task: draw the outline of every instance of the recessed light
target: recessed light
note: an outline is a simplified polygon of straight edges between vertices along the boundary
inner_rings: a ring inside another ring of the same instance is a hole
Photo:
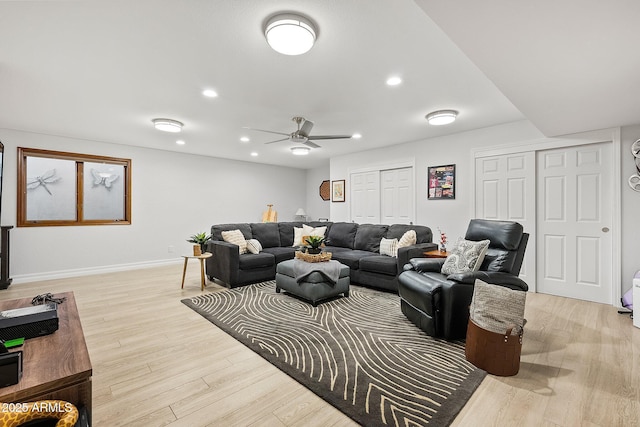
[[[215,90],[211,89],[207,89],[203,91],[202,94],[207,97],[213,98],[218,96],[218,94]]]
[[[157,118],[152,120],[156,129],[163,131],[175,133],[180,132],[184,124],[178,121],[170,119],[161,118]]]
[[[250,140],[251,139],[245,136],[244,136],[240,138],[240,141],[243,142],[249,142]]]
[[[186,144],[184,140],[177,140],[176,143],[178,145],[184,145]]]
[[[350,137],[353,139],[358,139],[362,138],[362,135],[359,133],[355,133]]]
[[[400,77],[396,76],[391,76],[393,77],[388,78],[386,82],[387,85],[391,86],[395,86],[400,84],[401,82],[402,84],[402,80]]]
[[[454,110],[440,110],[429,113],[425,117],[430,125],[434,125],[436,126],[449,124],[455,121],[458,114],[458,112]]]
[[[293,155],[308,155],[310,151],[310,148],[306,147],[292,147],[291,150]]]
[[[249,154],[253,157],[257,157],[258,155],[258,153],[256,152],[252,152]]]

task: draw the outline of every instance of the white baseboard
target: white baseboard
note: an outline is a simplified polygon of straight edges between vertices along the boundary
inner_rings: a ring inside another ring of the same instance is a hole
[[[164,266],[167,265],[181,264],[184,262],[180,259],[171,258],[173,259],[133,263],[95,267],[67,270],[39,273],[12,276],[12,284],[15,284],[48,280],[84,276],[124,271]]]

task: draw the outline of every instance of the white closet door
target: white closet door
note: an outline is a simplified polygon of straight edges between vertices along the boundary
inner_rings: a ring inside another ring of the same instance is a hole
[[[613,194],[611,177],[612,143],[600,143],[538,152],[538,272],[540,292],[608,304],[612,304],[612,246]]]
[[[414,222],[414,209],[413,168],[400,168],[381,171],[381,208],[382,214],[381,223],[386,224],[409,224]]]
[[[350,204],[351,214],[351,221],[358,223],[371,223],[376,224],[380,223],[380,171],[369,171],[371,172],[352,173],[350,176],[351,200]]]
[[[519,153],[497,156],[476,158],[476,189],[475,214],[477,218],[515,221],[523,225],[525,232],[530,234],[523,264],[519,275],[529,286],[532,291],[536,290],[536,216],[535,199],[535,152],[530,152]]]

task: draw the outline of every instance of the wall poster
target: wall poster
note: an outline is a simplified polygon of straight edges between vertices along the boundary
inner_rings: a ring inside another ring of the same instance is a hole
[[[455,164],[450,165],[428,167],[428,199],[455,199]]]

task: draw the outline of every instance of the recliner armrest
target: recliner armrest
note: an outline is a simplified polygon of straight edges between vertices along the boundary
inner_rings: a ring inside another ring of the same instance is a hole
[[[419,243],[419,244],[398,248],[397,261],[398,271],[401,271],[404,267],[412,258],[416,258],[423,257],[425,252],[436,249],[437,245],[434,243]]]
[[[474,284],[476,279],[479,279],[487,283],[501,285],[515,290],[528,291],[528,285],[523,280],[516,276],[509,273],[502,272],[480,271],[475,272],[459,273],[452,274],[447,277],[447,279],[460,283],[469,284]]]
[[[413,258],[409,260],[409,263],[404,266],[404,270],[413,270],[419,272],[440,272],[441,268],[444,263],[445,259],[439,258]]]

